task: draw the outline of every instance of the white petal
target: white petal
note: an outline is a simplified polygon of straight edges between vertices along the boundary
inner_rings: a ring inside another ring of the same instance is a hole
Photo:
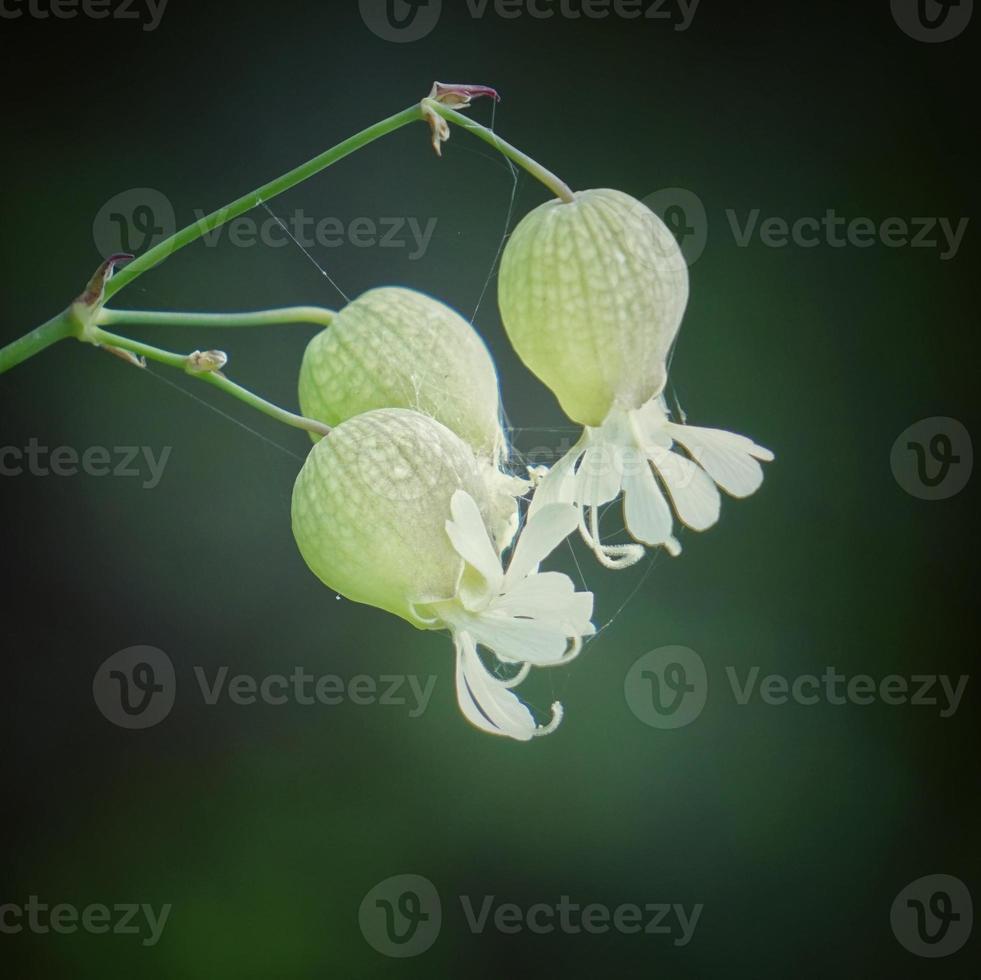
[[[477,653],[474,641],[466,632],[455,637],[457,655],[456,670],[457,697],[460,708],[467,720],[480,729],[491,734],[503,735],[518,740],[527,741],[535,736],[537,727],[530,711],[508,688],[506,684],[492,677],[484,667]]]
[[[681,444],[722,489],[737,498],[747,497],[756,491],[763,481],[763,472],[758,460],[768,462],[774,459],[773,453],[744,436],[720,430],[668,423],[667,428],[672,437]]]
[[[668,429],[669,420],[663,399],[653,399],[629,414],[628,421],[636,443],[646,455],[651,456],[671,449],[674,441]]]
[[[623,467],[623,446],[613,441],[599,441],[599,437],[606,434],[603,429],[591,434],[595,443],[586,450],[576,476],[576,502],[584,506],[600,506],[615,499],[621,490]]]
[[[569,640],[549,624],[532,619],[517,619],[502,613],[486,613],[477,621],[467,624],[467,628],[481,645],[490,650],[503,662],[516,664],[529,663],[535,666],[546,666],[556,664],[564,658],[569,645]]]
[[[672,540],[673,519],[670,508],[655,479],[648,459],[638,451],[632,450],[629,457],[625,458],[624,475],[624,515],[627,529],[634,539],[655,546],[663,545]]]
[[[446,522],[446,530],[456,551],[487,582],[486,594],[495,595],[500,591],[503,581],[503,570],[477,505],[471,496],[462,490],[456,490],[451,501],[452,520]]]
[[[577,509],[571,504],[554,503],[541,508],[529,518],[520,533],[505,576],[505,588],[537,571],[538,565],[560,545],[576,528],[578,521]]]
[[[702,531],[714,525],[719,519],[721,508],[721,498],[715,483],[696,463],[678,453],[661,451],[651,456],[651,462],[657,470],[670,494],[679,518],[685,525],[697,531]]]
[[[509,617],[546,624],[563,638],[592,635],[594,629],[590,621],[593,609],[593,596],[591,592],[576,592],[575,587],[569,577],[559,572],[547,572],[534,575],[509,588],[507,592],[492,603],[490,611],[506,613]]]
[[[587,439],[585,432],[577,444],[549,470],[539,483],[533,495],[528,514],[529,519],[540,509],[549,504],[559,502],[574,503],[576,485],[575,466],[585,451]]]

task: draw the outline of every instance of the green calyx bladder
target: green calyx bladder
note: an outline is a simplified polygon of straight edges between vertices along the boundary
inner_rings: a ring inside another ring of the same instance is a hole
[[[617,190],[599,189],[576,193],[574,202],[549,201],[528,214],[513,232],[503,254],[499,282],[499,301],[503,321],[512,345],[528,368],[554,392],[568,416],[583,425],[600,426],[613,409],[634,410],[662,392],[666,381],[666,362],[684,314],[689,292],[687,264],[675,239],[664,223],[641,202]]]
[[[334,426],[365,412],[383,408],[407,408],[429,416],[446,426],[482,457],[498,463],[505,452],[505,438],[501,428],[499,387],[495,366],[482,339],[467,321],[446,305],[422,293],[401,287],[384,287],[368,291],[342,309],[328,328],[310,340],[300,370],[299,397],[303,415]]]
[[[353,601],[369,604],[400,616],[421,629],[434,626],[419,615],[417,605],[454,597],[464,564],[445,531],[454,492],[464,490],[474,498],[488,527],[493,525],[498,504],[470,447],[446,426],[415,411],[384,409],[359,415],[343,422],[313,447],[295,483],[292,501],[292,527],[300,552],[313,573],[331,589]]]

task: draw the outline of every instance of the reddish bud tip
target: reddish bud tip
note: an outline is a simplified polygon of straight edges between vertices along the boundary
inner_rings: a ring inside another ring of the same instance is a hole
[[[496,102],[500,102],[501,98],[498,92],[493,88],[487,86],[457,83],[445,83],[435,82],[430,97],[442,102],[447,102],[451,104],[458,102],[468,103],[472,98],[485,97],[491,98]]]

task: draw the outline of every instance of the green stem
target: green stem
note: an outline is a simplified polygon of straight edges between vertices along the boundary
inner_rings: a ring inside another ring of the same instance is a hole
[[[214,370],[194,370],[192,357],[171,352],[102,330],[98,327],[92,326],[87,329],[85,339],[98,345],[130,352],[144,358],[158,362],[182,371],[227,393],[263,413],[285,424],[322,436],[330,434],[330,427],[322,423],[282,409],[233,382]]]
[[[423,118],[421,106],[417,104],[371,126],[335,146],[307,162],[179,231],[175,235],[146,252],[117,273],[107,285],[105,295],[106,301],[140,275],[158,264],[176,251],[264,202],[269,201],[368,144],[404,126]]]
[[[16,366],[55,343],[77,333],[78,326],[71,317],[69,309],[60,314],[27,334],[0,349],[0,374]]]
[[[174,326],[204,328],[226,328],[249,327],[293,323],[310,323],[328,327],[337,313],[326,309],[310,306],[299,306],[287,308],[245,313],[211,313],[136,311],[109,309],[102,309],[95,321],[98,325],[109,326],[121,325],[142,326]]]
[[[495,132],[441,103],[429,98],[423,100],[423,106],[439,115],[447,121],[455,123],[497,149],[506,157],[516,163],[543,184],[565,203],[572,203],[576,200],[573,192],[558,176],[498,136]]]

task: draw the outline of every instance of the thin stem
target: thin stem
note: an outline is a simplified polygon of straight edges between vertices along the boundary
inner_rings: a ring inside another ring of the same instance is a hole
[[[176,251],[264,202],[269,201],[368,144],[404,126],[423,118],[421,105],[416,104],[361,131],[307,162],[179,231],[175,235],[146,252],[117,273],[107,285],[105,295],[106,301],[140,275],[158,264]]]
[[[109,326],[123,325],[140,326],[168,326],[214,328],[228,328],[249,327],[293,323],[309,323],[328,327],[337,313],[326,309],[310,306],[301,306],[271,310],[241,313],[213,313],[134,311],[102,308],[95,321],[98,325]]]
[[[498,136],[495,132],[441,103],[433,99],[423,99],[423,106],[439,115],[447,121],[455,123],[497,149],[506,157],[512,160],[543,184],[565,203],[572,203],[576,200],[573,192],[558,176]]]
[[[282,423],[322,436],[330,434],[330,427],[322,423],[285,410],[269,402],[228,379],[216,370],[193,370],[193,356],[178,354],[120,336],[92,326],[86,333],[86,339],[100,345],[123,350],[183,371],[193,377],[208,383]]]
[[[77,333],[78,326],[71,317],[68,309],[27,334],[0,349],[0,375],[55,343]]]

